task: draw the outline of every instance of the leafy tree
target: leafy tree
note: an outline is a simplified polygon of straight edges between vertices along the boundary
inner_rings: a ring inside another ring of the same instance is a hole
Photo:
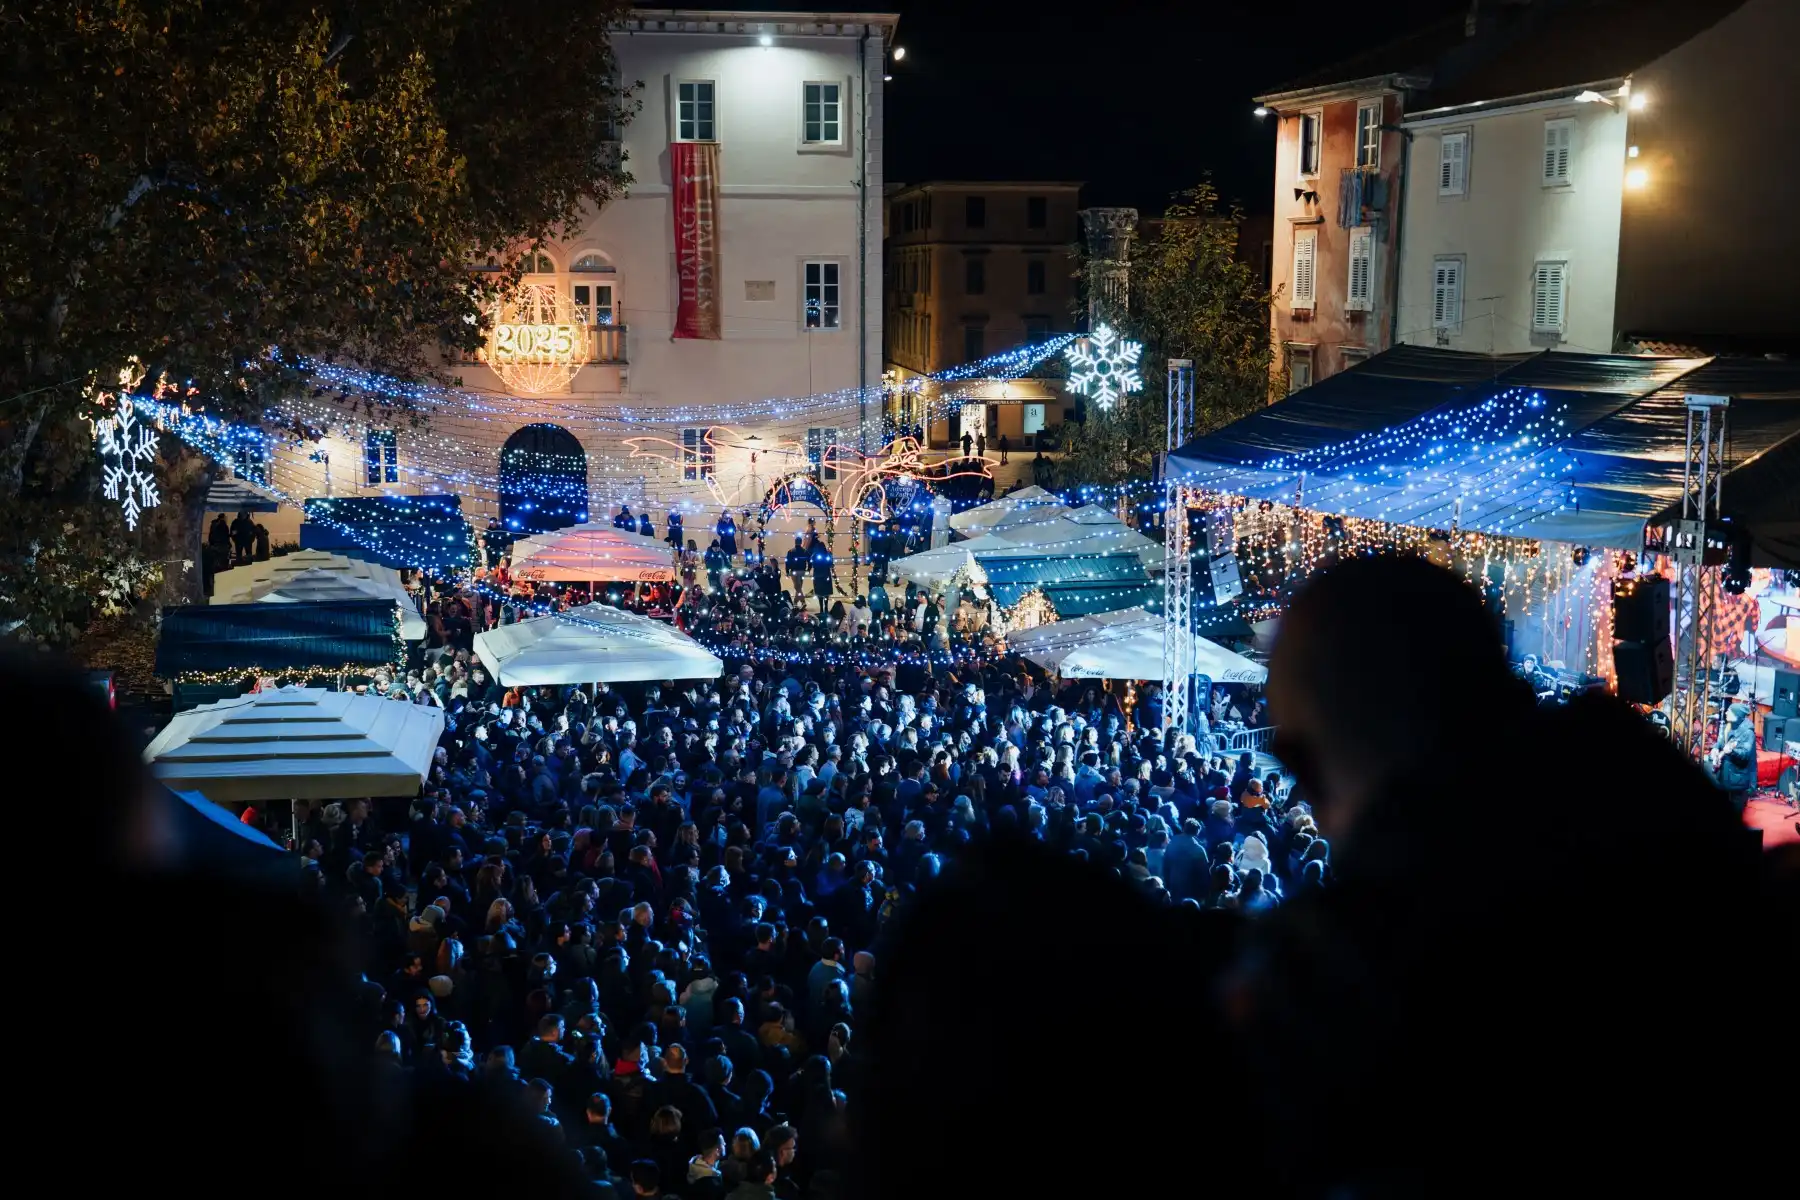
[[[1151,478],[1156,456],[1167,447],[1166,363],[1170,357],[1194,360],[1196,433],[1208,432],[1256,410],[1279,394],[1271,377],[1270,297],[1249,265],[1237,260],[1236,247],[1240,211],[1219,212],[1214,187],[1205,182],[1179,194],[1163,215],[1158,235],[1136,243],[1132,252],[1128,313],[1111,318],[1124,334],[1145,344],[1140,367],[1145,387],[1104,413],[1089,403],[1086,425],[1074,439],[1063,469],[1063,484],[1107,485]]]
[[[115,514],[87,510],[100,504],[86,423],[107,400],[100,390],[133,361],[228,420],[257,415],[274,390],[304,385],[267,358],[272,345],[292,357],[347,358],[399,376],[430,372],[439,345],[475,346],[486,303],[517,280],[516,268],[471,273],[471,263],[508,260],[607,202],[630,182],[616,147],[616,124],[632,114],[631,88],[620,86],[608,35],[627,0],[43,0],[0,8],[0,351],[0,613],[54,638],[82,619],[97,576],[140,580],[160,567],[181,592],[197,593],[201,498],[215,471],[164,437],[164,500],[180,519],[150,521],[129,536]]]

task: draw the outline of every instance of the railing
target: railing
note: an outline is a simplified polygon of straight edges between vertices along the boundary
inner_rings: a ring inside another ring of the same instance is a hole
[[[1216,732],[1212,734],[1215,753],[1267,752],[1276,727],[1271,726],[1252,729],[1242,729],[1225,732]]]
[[[581,327],[577,334],[583,355],[580,359],[583,364],[627,365],[627,329],[622,323]],[[486,365],[484,350],[471,352],[456,351],[452,356],[455,363],[470,365]]]
[[[602,364],[627,364],[627,329],[622,323],[588,327],[587,362]]]

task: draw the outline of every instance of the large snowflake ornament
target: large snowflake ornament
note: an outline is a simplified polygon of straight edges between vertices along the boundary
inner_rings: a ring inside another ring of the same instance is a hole
[[[1094,399],[1103,410],[1109,410],[1120,397],[1142,390],[1143,381],[1136,368],[1143,348],[1141,343],[1122,338],[1109,326],[1102,323],[1089,336],[1078,339],[1067,347],[1065,354],[1070,366],[1068,387],[1079,394]]]
[[[154,464],[157,452],[157,434],[154,428],[140,420],[137,406],[129,395],[120,395],[116,413],[97,422],[95,427],[98,452],[103,464],[103,495],[121,504],[128,528],[134,530],[143,511],[159,505],[160,500],[154,476],[143,468],[145,464]]]

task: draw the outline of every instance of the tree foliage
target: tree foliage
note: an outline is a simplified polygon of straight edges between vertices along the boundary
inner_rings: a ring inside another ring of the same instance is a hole
[[[619,0],[338,0],[44,0],[0,8],[0,279],[0,574],[11,575],[50,547],[68,507],[95,504],[96,473],[83,461],[95,390],[131,362],[187,387],[221,417],[257,414],[270,390],[297,384],[270,367],[266,352],[349,359],[401,376],[429,371],[440,344],[475,345],[485,304],[517,274],[467,270],[554,235],[630,183],[616,149],[616,123],[630,116],[632,88],[619,86],[607,31],[630,6]],[[83,517],[78,551],[94,558],[49,592],[0,587],[0,606],[46,634],[64,626],[68,612],[33,611],[117,558],[187,559],[126,535],[118,521]],[[203,489],[211,472],[181,472]]]
[[[1104,413],[1089,405],[1086,425],[1073,440],[1063,471],[1064,483],[1104,485],[1151,478],[1157,454],[1167,447],[1166,363],[1171,357],[1194,360],[1196,433],[1208,432],[1252,412],[1276,396],[1271,375],[1270,298],[1251,266],[1236,257],[1240,211],[1219,212],[1215,189],[1206,182],[1179,194],[1164,214],[1157,234],[1134,245],[1130,271],[1129,312],[1111,318],[1126,335],[1144,343],[1141,367],[1145,388]]]

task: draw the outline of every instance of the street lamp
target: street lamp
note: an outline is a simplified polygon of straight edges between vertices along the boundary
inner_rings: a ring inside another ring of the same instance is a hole
[[[1253,115],[1259,118],[1265,117],[1269,115],[1271,110],[1267,107],[1259,104],[1253,110]]]

